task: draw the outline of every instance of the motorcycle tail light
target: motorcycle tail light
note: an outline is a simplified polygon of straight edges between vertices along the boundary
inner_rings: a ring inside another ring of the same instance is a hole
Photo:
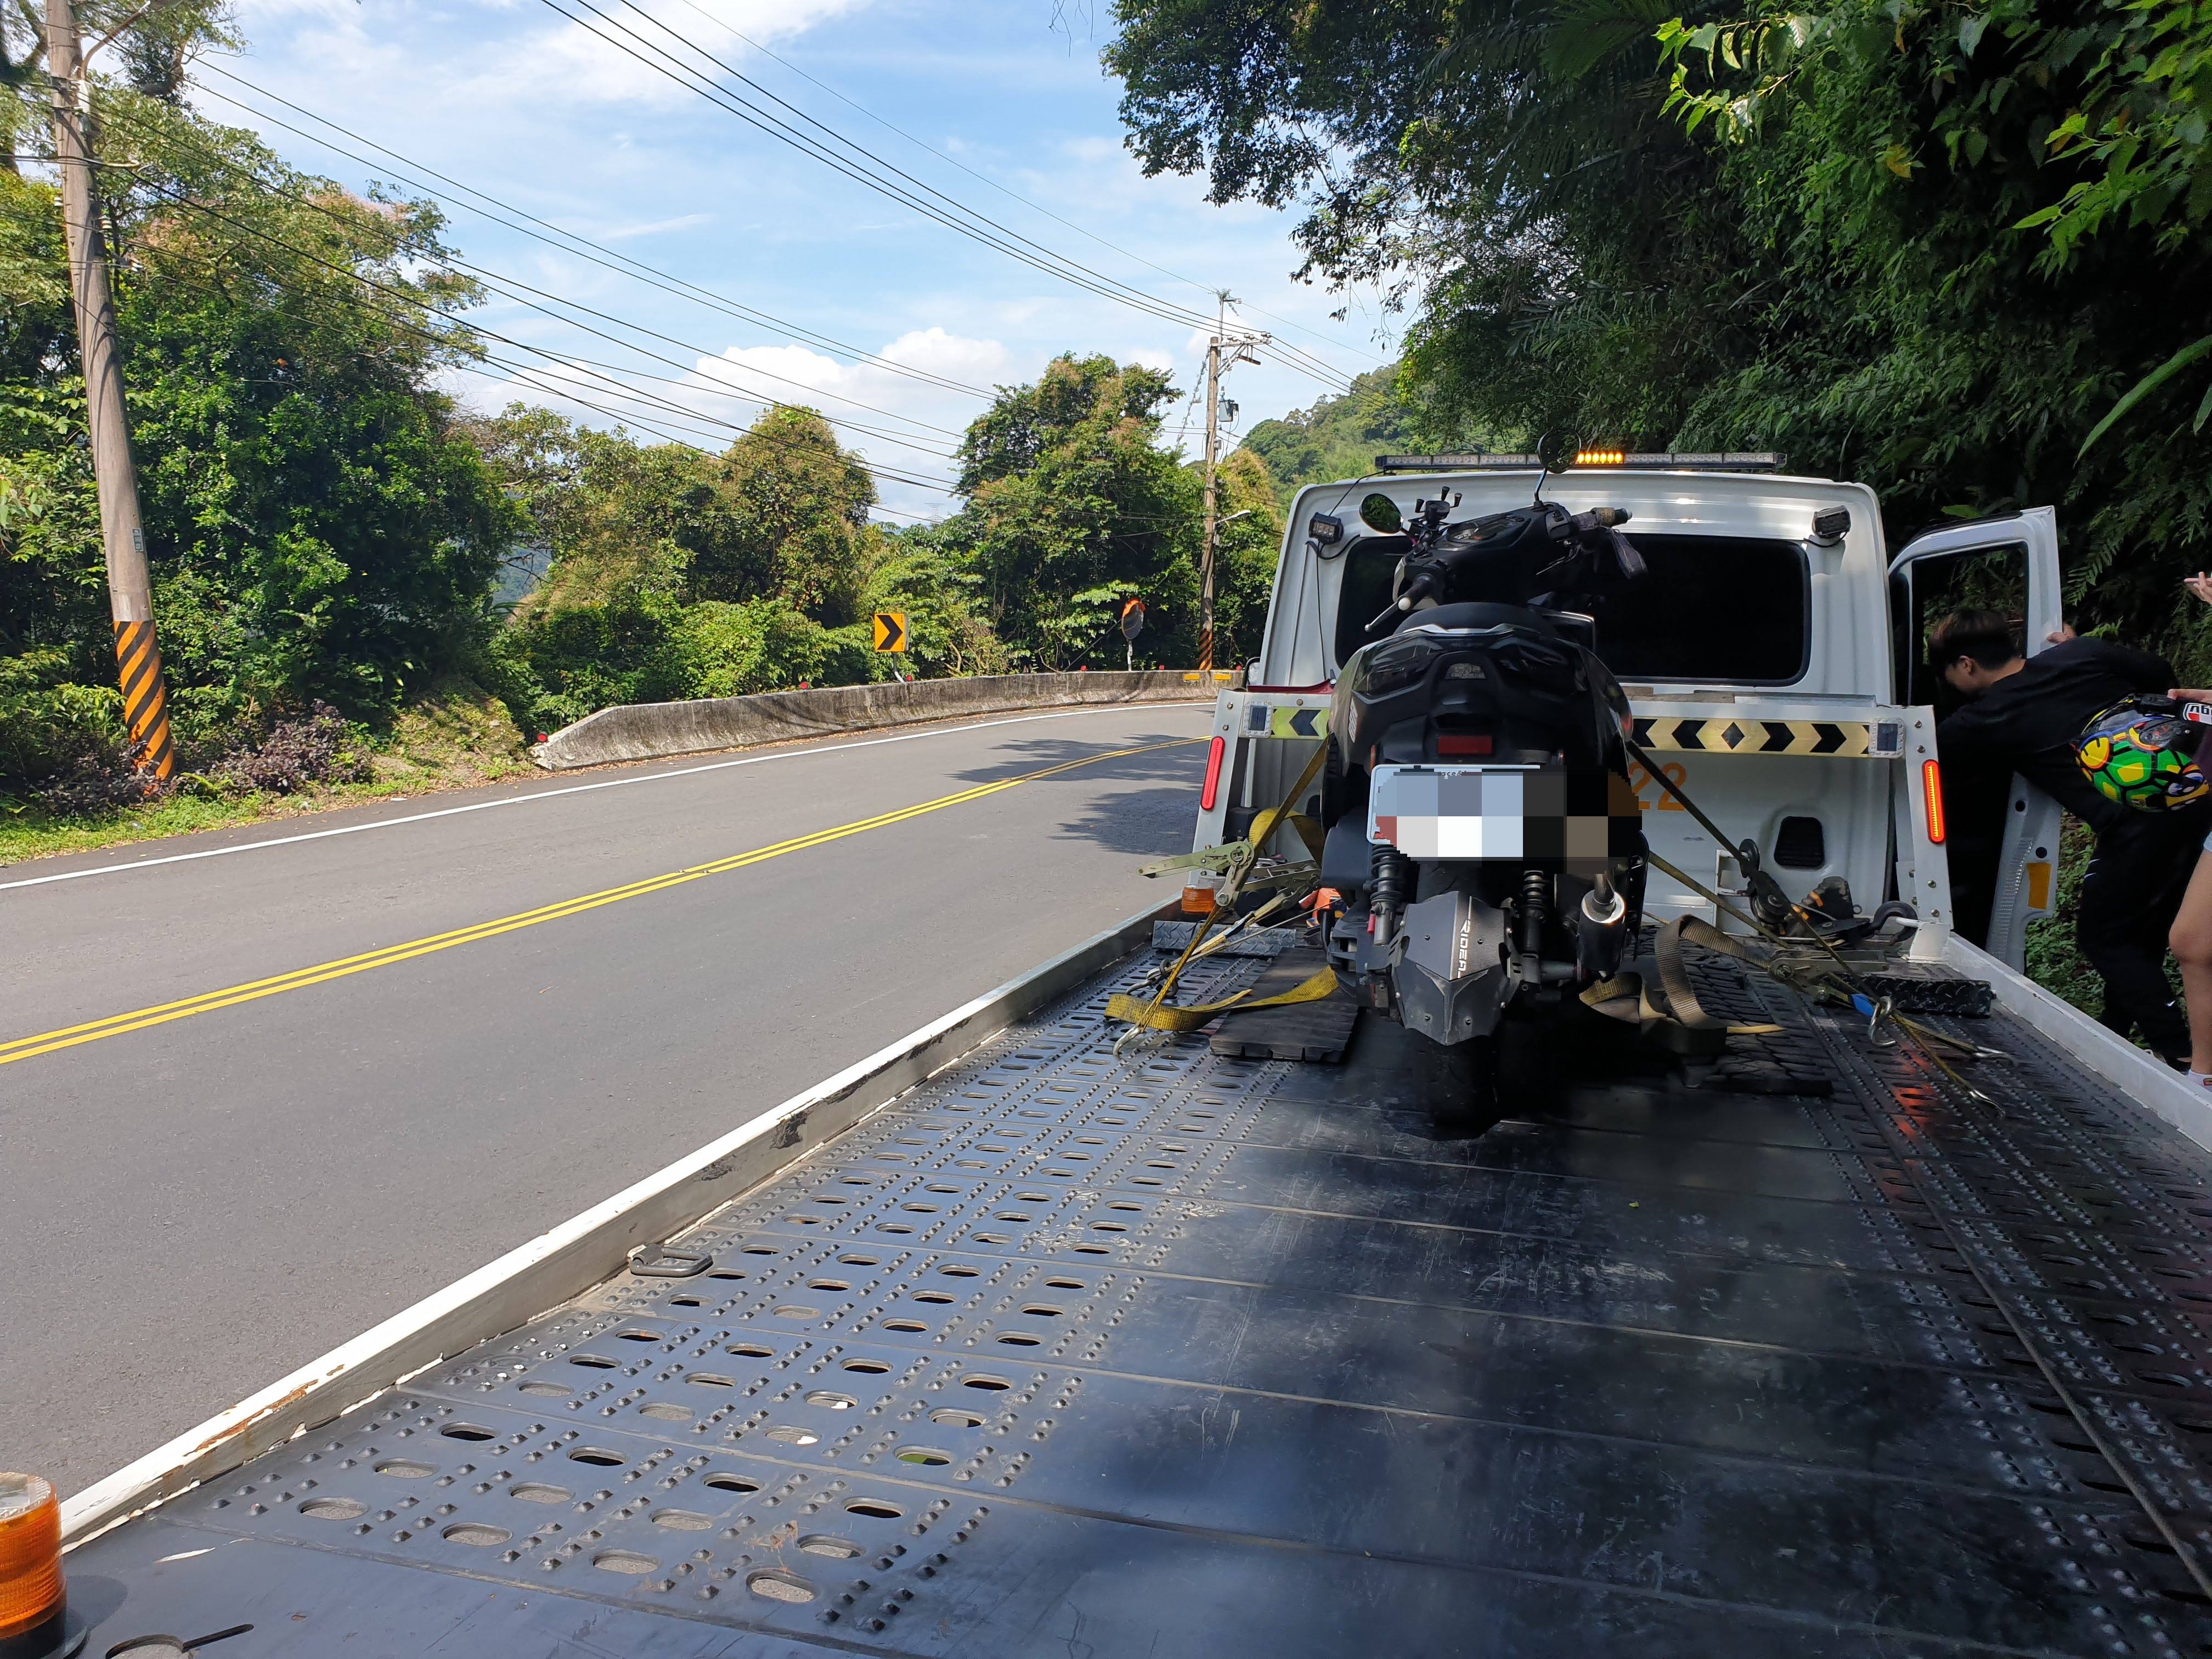
[[[1368,661],[1366,690],[1371,694],[1379,695],[1395,691],[1423,677],[1437,649],[1426,641],[1401,641],[1376,652]]]
[[[1439,757],[1488,757],[1495,751],[1494,736],[1487,733],[1440,733],[1437,738],[1437,748]]]

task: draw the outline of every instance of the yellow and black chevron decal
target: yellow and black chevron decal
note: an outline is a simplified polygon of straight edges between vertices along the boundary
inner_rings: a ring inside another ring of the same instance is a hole
[[[1901,752],[1901,733],[1894,725],[1849,721],[1761,720],[1734,717],[1714,719],[1659,717],[1636,720],[1634,740],[1646,750],[1662,752],[1705,752],[1853,758],[1887,757]]]
[[[173,773],[174,759],[161,659],[152,621],[116,622],[114,627],[126,731],[139,751],[139,767],[166,781]]]
[[[1329,728],[1329,709],[1326,707],[1307,707],[1254,703],[1248,706],[1245,726],[1249,734],[1279,738],[1319,738],[1326,736]]]

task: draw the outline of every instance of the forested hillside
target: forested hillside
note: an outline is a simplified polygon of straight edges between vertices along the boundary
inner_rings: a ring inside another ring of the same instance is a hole
[[[1393,365],[1358,376],[1347,394],[1318,398],[1310,407],[1255,423],[1246,434],[1243,447],[1264,460],[1286,507],[1298,487],[1310,483],[1362,476],[1371,470],[1375,455],[1390,450],[1408,451],[1424,441],[1414,412],[1401,403],[1396,394],[1398,368]]]

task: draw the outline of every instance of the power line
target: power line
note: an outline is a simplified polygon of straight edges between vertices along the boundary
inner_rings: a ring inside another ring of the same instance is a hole
[[[837,154],[767,112],[756,107],[608,15],[588,0],[568,0],[606,26],[599,27],[552,0],[542,0],[548,8],[648,69],[841,173],[942,225],[1045,273],[1098,295],[1184,327],[1210,326],[1212,321],[1194,312],[1158,299],[1050,251],[916,180],[918,189],[949,204],[943,209]],[[750,86],[750,79],[641,11],[641,15],[698,56]],[[840,143],[898,178],[912,177],[834,132]],[[1285,364],[1334,387],[1339,382],[1287,361]],[[637,44],[642,52],[613,37],[616,33]]]
[[[1172,279],[1212,295],[1215,289],[1109,240],[1026,197],[933,146],[820,80],[709,12],[692,0],[682,2],[700,16],[891,132],[1012,199],[1104,247]],[[1387,361],[1369,351],[1254,306],[1243,307],[1328,344],[1345,346],[1381,366]],[[1299,354],[1334,374],[1343,372],[1308,352]]]
[[[733,103],[723,106],[770,134],[879,191],[929,214],[939,222],[993,245],[1028,264],[1167,320],[1203,325],[1203,313],[1160,299],[1063,256],[939,191],[789,103],[629,0],[614,0],[689,52],[782,108],[860,160],[852,163],[772,113],[750,104],[621,24],[590,0],[569,0]],[[973,224],[951,219],[914,196],[904,185],[925,193]],[[905,183],[902,185],[865,170],[869,165]]]
[[[1195,328],[1211,328],[1216,320],[1171,301],[1166,301],[1052,250],[936,189],[775,94],[629,0],[615,0],[687,51],[786,110],[861,160],[853,163],[766,110],[751,104],[617,21],[590,0],[568,0],[674,68],[678,74],[634,51],[551,0],[543,3],[603,40],[779,140],[945,226],[1043,271],[1103,297],[1164,320]],[[1275,357],[1279,365],[1336,390],[1349,390],[1349,376],[1294,348],[1285,348]],[[866,170],[870,164],[926,193],[974,224],[951,217],[902,187]]]
[[[720,365],[726,361],[701,348],[623,319],[520,283],[447,255],[431,258],[431,262],[455,270],[469,271],[479,278],[487,288],[517,304],[606,340],[622,349],[697,375],[701,373],[695,365],[689,365],[562,314],[548,307],[510,292],[500,284],[508,283],[530,294],[543,295],[544,299],[599,318],[648,337],[665,340]],[[343,216],[312,198],[273,189],[269,185],[211,149],[202,145],[200,153],[235,176],[244,176],[264,194],[276,195],[343,222]],[[939,459],[953,459],[953,453],[918,441],[907,434],[882,429],[823,414],[821,417],[834,426],[877,437],[890,442]],[[714,395],[731,396],[739,400],[761,404],[764,407],[786,406],[790,400],[763,398],[739,385],[731,390],[714,389]],[[571,353],[566,360],[641,375],[680,386],[690,383],[610,364],[594,364],[592,360],[575,357]],[[522,346],[520,342],[508,343],[560,361],[560,355],[544,351],[540,348]],[[943,428],[927,427],[924,422],[911,422],[950,437],[957,435]],[[502,337],[482,330],[491,337]],[[185,205],[202,205],[186,201]]]
[[[423,164],[216,65],[204,66],[253,93],[471,198],[474,202],[458,198],[399,173],[393,179],[427,196],[485,218],[562,252],[808,345],[819,346],[897,374],[988,401],[996,395],[991,391],[890,359],[728,298],[574,232]],[[195,88],[273,125],[370,168],[385,169],[387,163],[363,155],[195,79]]]
[[[515,362],[487,350],[483,360],[513,370],[512,376],[495,375],[468,361],[450,362],[448,367],[510,388],[520,384],[614,419],[623,429],[637,429],[709,459],[717,458],[721,452],[709,449],[632,410],[608,407],[559,384],[538,385],[520,377],[538,376],[552,379],[550,372],[536,365]],[[435,343],[450,343],[447,337],[416,327],[393,313],[350,294],[340,293],[333,296]],[[157,267],[165,280],[208,294],[218,293],[211,285],[186,277],[164,264]],[[921,522],[931,522],[930,515],[889,507],[878,501],[870,504],[870,511]],[[176,248],[165,246],[155,258],[161,261],[176,256]],[[612,395],[595,386],[603,396]]]
[[[191,209],[376,291],[394,295],[403,304],[428,313],[434,310],[419,294],[377,281],[349,265],[339,264],[249,224],[179,191],[166,191],[155,186],[161,198]],[[750,429],[625,386],[604,373],[591,375],[616,394],[664,406],[690,419],[744,434]],[[574,364],[562,355],[456,319],[453,327],[465,336],[480,336],[544,359],[563,368]],[[919,477],[863,460],[863,471],[914,487],[954,494],[951,481]],[[372,306],[380,316],[447,350],[463,349],[461,341],[406,321]],[[775,448],[793,449],[799,447],[759,433],[751,434]]]

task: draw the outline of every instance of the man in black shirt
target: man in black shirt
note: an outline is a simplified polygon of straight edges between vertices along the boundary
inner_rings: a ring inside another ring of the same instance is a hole
[[[2185,1062],[2190,1051],[2187,1024],[2163,971],[2167,937],[2212,817],[2212,801],[2162,813],[2121,806],[2095,792],[2080,769],[2074,746],[2086,724],[2099,710],[2135,694],[2163,694],[2173,683],[2173,670],[2162,658],[2112,642],[2063,633],[2033,659],[2022,656],[2001,612],[1965,610],[1945,619],[1929,636],[1930,661],[1967,703],[1937,725],[1938,751],[1945,771],[1947,799],[2002,801],[2013,773],[2037,786],[2091,829],[2097,845],[2079,896],[2076,941],[2105,986],[2103,1023],[2124,1036],[2133,1029],[2169,1061]]]

